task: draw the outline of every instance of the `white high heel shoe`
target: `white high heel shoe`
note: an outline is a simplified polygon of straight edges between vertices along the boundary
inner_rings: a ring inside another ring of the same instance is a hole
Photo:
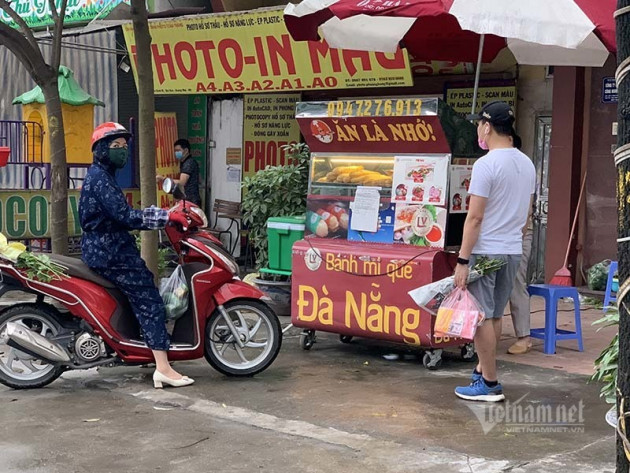
[[[155,370],[153,376],[154,387],[157,389],[160,389],[164,387],[163,385],[165,384],[172,387],[182,387],[194,384],[194,379],[184,376],[181,379],[177,380],[169,378],[157,370]]]

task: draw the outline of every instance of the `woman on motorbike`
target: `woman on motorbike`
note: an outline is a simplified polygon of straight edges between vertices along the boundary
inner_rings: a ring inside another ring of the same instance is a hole
[[[129,205],[115,179],[115,171],[124,167],[128,158],[128,139],[132,135],[119,123],[107,122],[97,127],[92,134],[93,163],[87,173],[81,190],[79,214],[83,235],[81,243],[83,261],[96,273],[113,283],[128,299],[141,328],[144,340],[153,353],[157,367],[153,375],[154,385],[157,389],[165,384],[176,387],[191,385],[194,380],[180,374],[169,365],[167,353],[170,343],[166,328],[164,303],[154,282],[154,277],[141,257],[134,238],[128,231],[135,230],[151,230],[165,227],[168,216],[167,211],[153,207],[142,210],[135,210]]]

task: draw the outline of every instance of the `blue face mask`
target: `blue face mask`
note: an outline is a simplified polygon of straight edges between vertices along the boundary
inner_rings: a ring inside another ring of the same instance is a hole
[[[179,160],[181,160],[183,157],[183,151],[176,151],[175,154],[175,158]]]

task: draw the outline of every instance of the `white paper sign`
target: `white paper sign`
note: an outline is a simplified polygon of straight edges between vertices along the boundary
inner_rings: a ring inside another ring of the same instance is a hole
[[[377,232],[378,228],[378,224],[380,203],[380,187],[358,186],[356,192],[354,201],[349,204],[352,211],[352,217],[350,223],[350,227],[353,231]]]
[[[450,196],[449,207],[451,213],[468,213],[470,198],[468,192],[472,174],[472,166],[462,165],[451,165],[450,188]]]
[[[395,156],[392,192],[392,202],[422,203],[442,206],[446,205],[448,178],[448,170],[450,162],[450,155],[421,155],[417,156]]]
[[[234,183],[240,183],[241,181],[241,167],[239,166],[228,166],[227,169],[227,182]]]

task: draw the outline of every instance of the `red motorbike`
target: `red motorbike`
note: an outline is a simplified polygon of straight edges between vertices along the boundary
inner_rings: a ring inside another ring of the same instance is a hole
[[[145,364],[153,362],[152,353],[143,341],[139,325],[126,298],[114,285],[94,273],[79,259],[51,255],[52,260],[66,268],[68,276],[47,283],[32,279],[9,262],[0,261],[0,297],[13,290],[37,295],[35,303],[20,303],[6,308],[0,314],[0,383],[16,389],[39,388],[51,383],[65,371],[103,366]],[[200,208],[184,200],[180,200],[169,212],[169,219],[165,232],[179,258],[189,289],[188,310],[173,324],[169,360],[176,361],[204,358],[218,371],[229,376],[252,376],[265,370],[275,359],[281,347],[282,333],[278,317],[267,304],[268,299],[257,289],[240,281],[238,264],[213,235],[205,230],[207,218]],[[167,179],[163,189],[180,199],[184,199],[183,191]],[[54,306],[49,300],[58,302]]]

